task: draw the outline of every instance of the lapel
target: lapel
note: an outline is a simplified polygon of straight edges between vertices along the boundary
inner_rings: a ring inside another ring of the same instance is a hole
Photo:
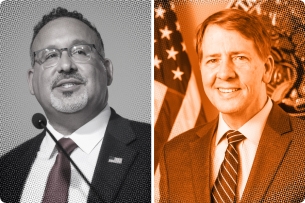
[[[191,166],[192,170],[192,174],[194,189],[195,190],[196,202],[210,202],[210,164],[210,159],[212,140],[214,134],[218,124],[218,117],[211,122],[207,124],[202,128],[195,133],[200,137],[194,142],[190,143],[190,154],[192,162]]]
[[[291,131],[290,120],[288,114],[283,111],[277,104],[273,104],[273,106],[269,116],[265,127],[260,140],[256,154],[250,174],[243,194],[241,202],[259,202],[264,199],[268,189],[271,184],[284,157],[286,152],[289,148],[290,144],[292,140],[292,133],[288,134],[284,134]]]
[[[107,126],[105,134],[92,180],[92,184],[99,193],[101,197],[104,202],[114,202],[116,197],[129,169],[131,166],[137,154],[137,151],[127,145],[136,139],[136,136],[133,131],[130,125],[128,120],[121,117],[111,108],[111,116]],[[95,195],[91,189],[89,192],[88,202],[100,202]],[[116,158],[121,158],[123,163],[117,163],[109,162],[109,159],[113,159]]]
[[[45,129],[43,132],[34,138],[30,141],[28,143],[25,150],[22,150],[23,154],[17,159],[19,160],[16,165],[18,173],[17,176],[11,177],[13,181],[14,180],[15,184],[10,184],[15,187],[13,188],[9,188],[10,191],[14,191],[10,197],[12,199],[20,201],[20,200],[24,186],[25,186],[26,180],[33,164],[35,159],[36,159],[37,153],[39,151],[41,143],[45,135]],[[14,174],[16,173],[11,173]]]

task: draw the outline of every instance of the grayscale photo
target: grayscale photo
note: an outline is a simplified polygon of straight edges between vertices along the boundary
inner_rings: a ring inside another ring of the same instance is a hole
[[[6,203],[17,202],[70,203],[123,202],[151,202],[151,196],[151,40],[151,2],[147,1],[3,1],[0,8],[1,14],[1,31],[0,105],[1,109],[0,128],[0,200]]]

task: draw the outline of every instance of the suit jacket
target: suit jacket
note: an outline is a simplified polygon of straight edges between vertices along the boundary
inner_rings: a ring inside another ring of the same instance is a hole
[[[242,197],[241,202],[291,202],[296,203],[305,200],[305,121],[288,115],[278,105],[274,104],[268,118],[259,143],[251,171],[244,191]],[[211,170],[211,147],[212,139],[218,124],[218,118],[213,121],[202,126],[197,127],[186,132],[180,135],[165,145],[161,158],[160,168],[161,172],[160,189],[160,202],[211,202],[211,190],[210,186]]]
[[[105,134],[92,180],[92,184],[100,194],[102,201],[98,199],[91,189],[90,189],[87,203],[108,202],[151,202],[151,129],[149,124],[141,123],[125,119],[120,116],[111,108],[111,116]],[[42,133],[19,146],[0,158],[0,196],[3,202],[8,203],[15,203],[20,201],[23,189],[41,143],[45,135],[45,130]],[[109,156],[120,157],[123,159],[122,164],[108,163]]]

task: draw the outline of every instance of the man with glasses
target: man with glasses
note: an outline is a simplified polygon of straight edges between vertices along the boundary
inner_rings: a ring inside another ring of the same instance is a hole
[[[32,67],[28,72],[28,82],[31,94],[35,96],[42,107],[48,120],[47,127],[60,143],[77,165],[92,185],[87,185],[84,179],[70,164],[55,145],[49,134],[45,131],[0,158],[0,196],[3,202],[42,202],[46,203],[75,202],[150,202],[151,178],[150,125],[128,120],[121,117],[107,104],[108,96],[107,86],[112,83],[113,75],[113,69],[111,61],[105,57],[103,42],[99,33],[93,25],[78,12],[69,12],[59,6],[47,15],[36,25],[30,49]]]

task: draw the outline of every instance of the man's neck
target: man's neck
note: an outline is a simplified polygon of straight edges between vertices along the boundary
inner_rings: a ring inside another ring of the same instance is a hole
[[[263,109],[268,101],[269,98],[267,97],[266,101],[260,105],[258,105],[258,107],[255,111],[245,112],[238,112],[230,114],[224,114],[223,112],[222,116],[227,125],[233,130],[237,130],[241,127],[246,123],[259,112]]]
[[[85,109],[82,110],[78,112],[72,113],[64,113],[58,112],[51,114],[47,114],[47,118],[48,118],[50,123],[55,130],[63,135],[70,135],[78,129],[87,123],[94,118],[105,108],[107,104],[105,106],[99,109],[95,109],[94,111],[89,111]]]

